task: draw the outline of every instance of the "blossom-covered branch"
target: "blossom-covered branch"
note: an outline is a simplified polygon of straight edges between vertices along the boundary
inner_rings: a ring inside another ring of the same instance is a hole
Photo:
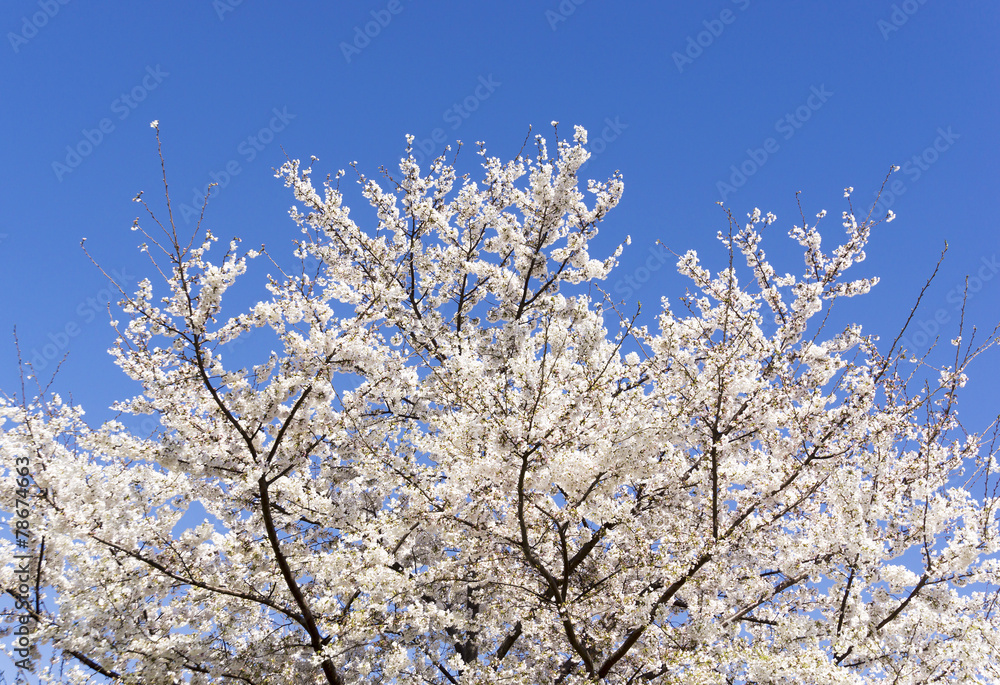
[[[370,218],[351,216],[339,187],[342,171],[316,185],[309,167],[290,159],[276,174],[293,192],[301,273],[285,273],[264,249],[243,251],[235,239],[217,262],[208,259],[218,238],[202,224],[190,241],[154,215],[134,226],[161,282],[123,293],[114,361],[142,391],[114,405],[120,413],[156,416],[160,429],[141,436],[116,420],[90,427],[80,408],[44,393],[6,397],[0,407],[0,463],[6,471],[31,454],[33,530],[44,541],[45,579],[32,590],[36,637],[54,647],[47,682],[214,683],[773,683],[990,682],[1000,676],[997,458],[988,433],[965,432],[956,409],[969,364],[995,341],[956,340],[956,358],[914,393],[914,375],[928,368],[892,347],[884,356],[856,324],[829,333],[824,324],[835,301],[867,293],[877,278],[844,278],[862,260],[876,222],[842,213],[843,244],[825,250],[818,227],[804,218],[788,232],[805,254],[801,273],[780,275],[760,246],[778,219],[757,209],[719,235],[729,263],[713,274],[693,251],[678,256],[677,269],[693,283],[687,296],[663,301],[653,329],[597,293],[630,239],[621,237],[611,255],[595,256],[598,228],[623,195],[621,176],[582,185],[577,172],[589,157],[586,131],[577,127],[571,140],[535,138],[533,153],[504,162],[480,150],[483,178],[475,183],[441,157],[423,171],[409,152],[384,186],[358,173]],[[225,297],[239,279],[270,264],[266,295],[240,312]],[[178,533],[192,503],[199,501],[212,519]],[[12,590],[15,568],[0,571],[0,588]]]

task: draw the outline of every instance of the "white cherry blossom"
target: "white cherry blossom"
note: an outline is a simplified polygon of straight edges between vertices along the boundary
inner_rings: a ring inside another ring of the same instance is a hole
[[[600,296],[623,248],[603,257],[593,239],[624,191],[620,175],[580,188],[579,167],[588,159],[586,131],[576,126],[573,138],[506,162],[482,154],[483,179],[474,183],[440,158],[426,172],[409,154],[386,185],[358,175],[370,212],[362,218],[347,209],[337,185],[342,171],[317,187],[309,169],[290,159],[277,174],[293,194],[292,222],[302,234],[294,256],[312,268],[268,278],[269,296],[240,312],[227,303],[227,293],[267,251],[243,251],[235,241],[213,262],[217,238],[205,227],[190,244],[168,224],[163,235],[135,224],[164,278],[126,295],[113,357],[142,391],[114,405],[120,413],[154,416],[160,428],[149,436],[116,422],[89,426],[81,409],[57,397],[7,395],[0,406],[0,463],[7,479],[21,463],[31,463],[32,570],[43,578],[27,598],[35,641],[53,648],[43,682],[200,683],[851,683],[999,682],[1000,666],[997,458],[989,435],[964,431],[957,416],[958,392],[970,363],[993,339],[974,348],[957,336],[955,361],[916,390],[901,350],[880,348],[855,325],[829,333],[822,324],[834,300],[866,293],[877,279],[844,280],[845,272],[862,259],[873,225],[844,212],[844,244],[825,250],[815,224],[790,228],[805,257],[799,273],[779,275],[760,246],[777,218],[758,209],[720,236],[730,265],[714,274],[692,250],[678,257],[677,270],[692,281],[688,295],[663,300],[653,331],[627,306]],[[233,364],[231,350],[251,333],[274,342],[246,366]],[[204,521],[181,533],[177,524],[196,501],[207,511]],[[16,568],[10,562],[0,570],[0,588],[16,594]],[[4,559],[13,559],[14,545],[1,542]]]

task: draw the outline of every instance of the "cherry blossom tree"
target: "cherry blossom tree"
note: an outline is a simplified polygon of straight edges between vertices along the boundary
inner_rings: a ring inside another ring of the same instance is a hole
[[[590,253],[600,224],[622,195],[622,177],[582,185],[576,171],[588,159],[586,130],[577,127],[571,140],[556,138],[554,157],[540,135],[532,152],[503,163],[480,147],[483,181],[473,182],[442,157],[422,171],[409,153],[382,185],[357,172],[373,218],[356,223],[343,203],[339,172],[317,187],[309,168],[290,160],[276,174],[294,192],[299,268],[288,274],[264,249],[243,251],[235,239],[221,258],[208,260],[218,238],[202,222],[191,240],[154,213],[134,226],[163,281],[124,293],[113,359],[142,392],[113,406],[122,414],[155,416],[159,428],[147,436],[114,420],[92,428],[79,407],[48,393],[6,395],[0,408],[0,458],[8,485],[20,476],[31,522],[29,584],[12,561],[0,573],[0,586],[29,617],[35,643],[52,647],[43,682],[197,683],[891,683],[998,682],[1000,675],[997,458],[991,431],[965,432],[956,406],[969,363],[994,341],[957,337],[950,365],[937,369],[850,326],[829,334],[823,324],[835,301],[867,293],[877,278],[845,279],[879,221],[843,211],[844,242],[830,251],[806,217],[788,233],[805,252],[801,273],[779,275],[760,245],[776,218],[757,210],[719,234],[729,265],[712,274],[692,251],[678,257],[677,269],[692,282],[690,293],[661,303],[654,327],[600,290],[628,240],[603,259]],[[222,301],[252,261],[272,271],[263,300],[238,313]],[[233,364],[226,353],[251,333],[275,345],[251,364]],[[196,501],[212,518],[181,532],[180,520]],[[0,545],[6,561],[18,552],[6,538]]]

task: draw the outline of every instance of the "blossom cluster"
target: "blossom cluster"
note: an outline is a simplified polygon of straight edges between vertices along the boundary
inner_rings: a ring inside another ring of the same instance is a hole
[[[535,153],[504,162],[482,151],[483,178],[474,183],[440,157],[423,171],[410,152],[387,187],[358,174],[372,219],[358,224],[345,205],[335,177],[318,186],[298,160],[277,172],[296,199],[289,215],[302,234],[295,255],[319,268],[268,278],[269,297],[238,313],[225,307],[226,294],[265,251],[242,252],[236,240],[217,264],[208,260],[217,238],[207,229],[189,244],[170,231],[146,234],[164,286],[146,280],[123,300],[114,360],[142,392],[115,405],[120,412],[158,417],[160,429],[144,437],[115,421],[91,428],[79,408],[57,397],[6,398],[0,406],[0,467],[30,453],[34,465],[36,565],[40,572],[36,637],[54,647],[48,682],[85,683],[97,674],[125,683],[770,683],[995,682],[1000,675],[997,459],[988,441],[958,423],[957,400],[968,364],[983,348],[959,347],[955,363],[914,394],[897,350],[884,351],[854,325],[828,335],[821,322],[835,300],[868,292],[876,278],[843,279],[863,258],[873,224],[844,213],[845,242],[826,252],[815,224],[789,230],[805,253],[802,273],[778,275],[760,245],[777,218],[754,209],[745,224],[720,235],[730,266],[714,274],[690,251],[676,262],[694,289],[674,307],[664,298],[654,329],[595,292],[615,267],[627,239],[608,257],[592,253],[599,226],[623,194],[621,176],[581,186],[578,171],[588,158],[586,131],[578,127],[572,140],[535,139]],[[257,330],[276,342],[254,365],[233,365],[225,350]],[[200,502],[212,521],[176,532],[193,502]],[[11,587],[13,567],[0,569],[0,586]]]

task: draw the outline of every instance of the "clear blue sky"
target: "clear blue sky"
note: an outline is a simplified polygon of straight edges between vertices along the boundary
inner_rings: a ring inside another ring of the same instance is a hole
[[[115,338],[105,314],[106,280],[79,248],[81,237],[98,261],[132,285],[147,271],[130,226],[141,208],[130,201],[141,189],[159,207],[162,189],[151,120],[159,119],[174,203],[190,203],[212,180],[219,181],[206,220],[223,240],[236,235],[280,255],[298,234],[286,213],[293,199],[271,171],[285,159],[318,157],[321,172],[334,172],[355,160],[370,177],[399,159],[408,132],[432,155],[449,142],[482,140],[501,158],[516,154],[529,129],[551,136],[550,120],[559,120],[563,136],[577,123],[588,128],[595,156],[585,171],[600,178],[619,168],[625,178],[625,198],[603,226],[608,251],[628,232],[634,240],[608,287],[632,304],[641,299],[651,312],[661,294],[675,299],[686,285],[667,263],[657,269],[656,239],[677,252],[696,248],[712,269],[725,259],[714,237],[726,225],[720,198],[740,217],[757,205],[780,219],[764,244],[782,271],[799,271],[801,259],[785,232],[797,218],[796,190],[809,217],[825,207],[828,245],[839,238],[844,186],[854,186],[856,202],[867,206],[892,163],[902,165],[894,222],[879,228],[858,274],[883,276],[874,292],[839,312],[891,340],[948,240],[950,252],[916,322],[931,330],[938,319],[951,334],[958,322],[954,302],[967,274],[973,276],[967,319],[988,329],[1000,318],[1000,236],[995,205],[997,194],[1000,5],[939,0],[807,2],[732,0],[681,3],[586,0],[477,2],[394,0],[278,3],[253,0],[102,2],[97,8],[80,0],[5,0],[0,15],[0,294],[0,390],[19,390],[12,327],[44,378],[68,352],[54,388],[84,404],[94,420],[109,418],[108,404],[131,391],[105,351]],[[978,365],[961,410],[972,428],[985,424],[1000,407],[993,354]],[[464,169],[474,172],[477,159],[468,145]],[[926,349],[926,338],[914,335],[912,348]],[[356,202],[354,218],[371,218]]]

